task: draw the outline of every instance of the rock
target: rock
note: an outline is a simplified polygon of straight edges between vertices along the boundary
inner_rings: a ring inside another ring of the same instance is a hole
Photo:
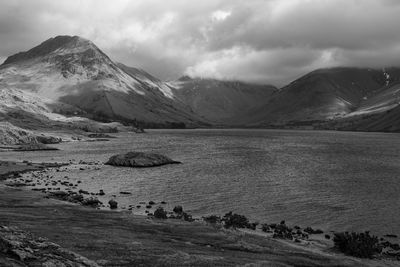
[[[154,205],[156,203],[153,201],[149,201],[148,205],[149,204],[150,205]]]
[[[103,133],[93,133],[86,135],[90,138],[115,138],[117,137],[113,136]]]
[[[120,154],[112,156],[105,164],[114,166],[135,167],[151,167],[160,166],[168,164],[177,164],[182,162],[175,161],[165,156],[159,154],[139,152],[129,152],[125,154]]]
[[[174,212],[177,213],[182,213],[183,211],[183,207],[179,205],[177,207],[176,205],[173,209]]]
[[[118,204],[117,201],[116,201],[112,199],[107,203],[110,205],[110,209],[117,209],[118,208]]]
[[[328,239],[332,238],[329,236],[331,235],[326,234],[325,233],[325,238]]]
[[[133,194],[131,192],[121,191],[120,194],[123,194],[128,195]]]
[[[105,195],[104,191],[101,189],[99,191],[99,195],[101,196]]]
[[[397,235],[393,234],[386,234],[385,237],[395,238],[399,237]]]
[[[99,266],[94,262],[89,260],[73,252],[67,250],[54,243],[52,243],[43,238],[37,238],[31,234],[23,231],[15,227],[0,226],[0,240],[1,248],[0,265],[9,262],[9,264],[5,264],[5,266],[73,266],[92,267]]]
[[[89,194],[89,192],[81,189],[78,191],[80,194]]]
[[[55,137],[51,136],[46,136],[40,135],[42,136],[36,136],[36,140],[40,143],[45,144],[57,144],[62,142],[62,139],[60,138]]]

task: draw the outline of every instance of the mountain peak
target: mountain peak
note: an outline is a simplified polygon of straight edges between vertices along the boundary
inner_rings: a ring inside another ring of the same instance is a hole
[[[73,36],[61,35],[49,39],[45,41],[39,45],[29,50],[24,52],[20,52],[7,58],[2,65],[24,61],[36,58],[45,56],[57,50],[86,50],[90,48],[98,49],[92,42],[88,40],[78,36]]]
[[[177,80],[180,81],[188,81],[193,80],[193,78],[187,75],[185,75],[181,77]]]

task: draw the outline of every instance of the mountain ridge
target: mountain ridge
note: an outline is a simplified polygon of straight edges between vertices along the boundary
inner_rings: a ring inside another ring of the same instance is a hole
[[[183,76],[174,81],[162,81],[142,69],[128,66],[113,61],[92,42],[78,36],[56,36],[27,51],[18,53],[7,58],[0,67],[0,89],[5,91],[9,88],[35,95],[46,100],[46,106],[54,112],[66,115],[73,113],[100,121],[119,121],[125,123],[139,123],[148,127],[287,127],[307,126],[318,128],[379,130],[379,124],[387,130],[387,121],[393,121],[393,112],[400,103],[400,68],[393,67],[380,69],[352,67],[341,67],[318,69],[304,75],[279,89],[271,85],[254,84],[238,81],[221,80]],[[379,118],[383,123],[374,124],[370,118]],[[384,117],[391,112],[390,119]]]
[[[144,73],[134,73],[115,63],[94,44],[90,41],[77,36],[56,36],[25,52],[21,52],[9,57],[0,67],[0,85],[7,86],[33,93],[52,100],[65,103],[83,110],[91,118],[106,121],[115,120],[129,122],[140,122],[146,125],[199,125],[203,123],[201,119],[183,104],[175,105],[172,95],[168,95],[169,88],[163,83],[151,81]]]

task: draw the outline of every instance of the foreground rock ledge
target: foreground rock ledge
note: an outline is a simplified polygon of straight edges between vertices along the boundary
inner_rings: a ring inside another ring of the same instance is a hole
[[[54,243],[49,242],[45,239],[36,237],[15,227],[0,226],[0,266],[10,266],[14,267],[25,266],[65,266],[88,267],[99,267],[96,263],[84,257],[65,249]]]
[[[129,152],[125,154],[120,154],[112,156],[105,164],[108,165],[118,166],[133,167],[152,167],[165,165],[170,164],[178,164],[182,162],[173,160],[163,155],[153,153],[135,152]]]

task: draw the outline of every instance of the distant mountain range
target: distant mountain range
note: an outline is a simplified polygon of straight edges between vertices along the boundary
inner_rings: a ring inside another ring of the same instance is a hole
[[[114,62],[90,41],[76,36],[57,36],[46,41],[28,51],[9,56],[0,67],[0,117],[7,121],[11,120],[10,114],[17,114],[23,118],[35,118],[38,122],[51,121],[62,116],[64,121],[71,117],[81,117],[104,122],[114,121],[151,127],[261,127],[276,128],[300,127],[326,129],[372,131],[400,131],[400,68],[373,69],[363,68],[336,68],[316,70],[281,88],[277,88],[271,85],[260,85],[241,82],[194,78],[185,76],[175,81],[166,82],[160,80],[143,70]]]

